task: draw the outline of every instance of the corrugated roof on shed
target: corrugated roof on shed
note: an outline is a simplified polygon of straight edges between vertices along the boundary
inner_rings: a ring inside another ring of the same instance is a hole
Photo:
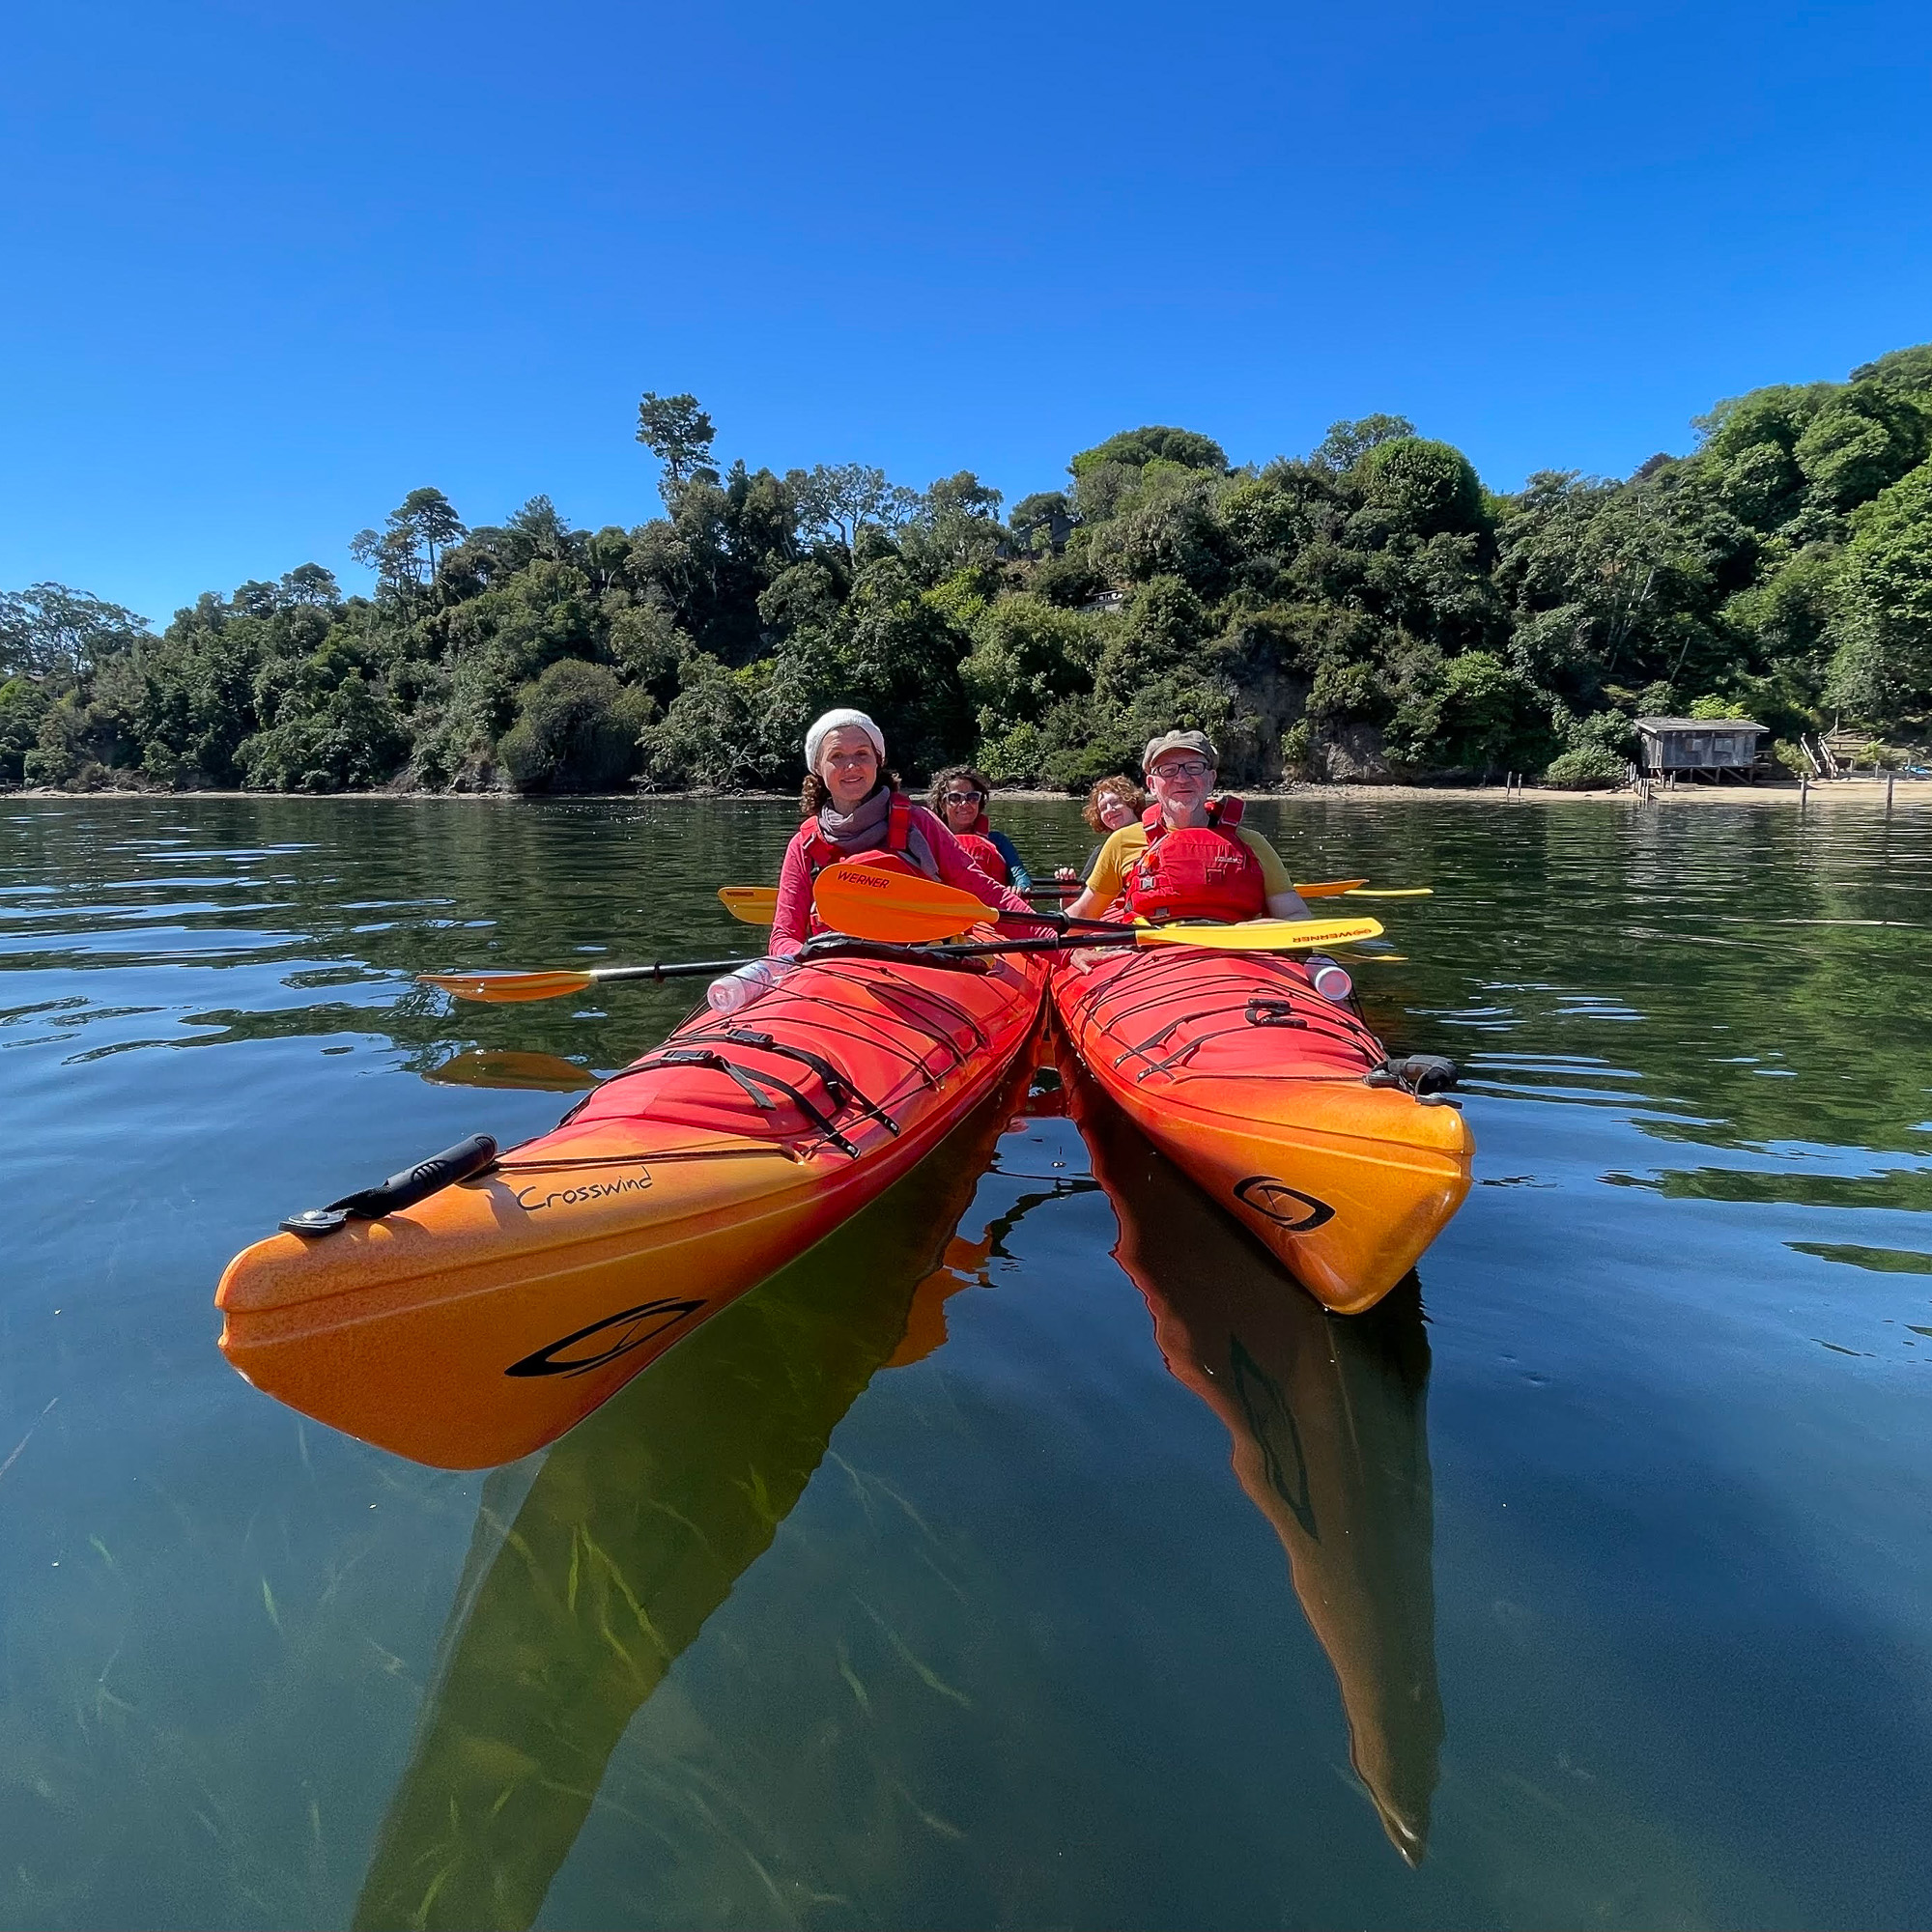
[[[1700,719],[1661,716],[1637,717],[1634,722],[1636,728],[1655,732],[1688,730],[1719,732],[1747,730],[1764,733],[1771,728],[1751,721],[1741,719]]]

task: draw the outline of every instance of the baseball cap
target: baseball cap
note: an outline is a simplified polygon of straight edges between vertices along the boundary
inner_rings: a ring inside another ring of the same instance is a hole
[[[1186,752],[1200,755],[1211,766],[1218,767],[1218,758],[1213,746],[1206,733],[1198,730],[1176,729],[1151,739],[1147,746],[1143,760],[1143,771],[1151,771],[1157,759],[1170,753]]]

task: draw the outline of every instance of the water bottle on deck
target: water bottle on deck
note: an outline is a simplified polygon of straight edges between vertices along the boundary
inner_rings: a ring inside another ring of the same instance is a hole
[[[1338,962],[1328,958],[1313,958],[1310,962],[1312,982],[1315,989],[1321,996],[1334,1004],[1345,1004],[1352,992],[1351,977]]]
[[[769,957],[753,961],[712,981],[707,987],[706,998],[711,1009],[724,1015],[737,1011],[766,992],[790,967],[791,961]]]

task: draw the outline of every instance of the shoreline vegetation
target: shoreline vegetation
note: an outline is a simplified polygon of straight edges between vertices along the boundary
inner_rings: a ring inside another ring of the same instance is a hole
[[[1503,784],[1296,782],[1264,789],[1227,787],[1225,793],[1249,800],[1306,803],[1441,802],[1489,804],[1500,810],[1523,802],[1606,804],[1662,807],[1730,805],[1791,807],[1829,806],[1904,807],[1932,805],[1932,781],[1900,780],[1889,785],[1884,773],[1804,783],[1792,778],[1762,780],[1755,783],[1654,785],[1647,798],[1632,787],[1556,787],[1524,781],[1508,790]],[[261,801],[293,797],[325,797],[343,803],[516,805],[533,796],[507,789],[426,791],[420,788],[375,787],[323,794],[208,787],[185,790],[123,785],[75,790],[45,786],[16,786],[0,794],[14,801]],[[632,787],[617,791],[558,791],[543,795],[559,803],[750,803],[798,805],[795,792],[773,790],[641,790]],[[997,792],[997,803],[1070,803],[1067,792],[1008,785]]]
[[[635,434],[657,462],[664,513],[633,527],[575,528],[541,496],[497,526],[468,526],[440,490],[420,488],[349,548],[375,575],[374,594],[349,594],[315,562],[196,600],[160,631],[132,611],[56,582],[0,595],[0,789],[61,792],[562,795],[784,794],[796,788],[805,724],[832,703],[857,703],[877,717],[906,779],[970,760],[1008,789],[1065,796],[1136,764],[1145,740],[1179,724],[1211,733],[1230,786],[1264,795],[1291,786],[1499,798],[1505,772],[1553,794],[1622,784],[1640,715],[1747,716],[1769,728],[1774,772],[1805,770],[1801,736],[1851,731],[1871,767],[1921,766],[1932,719],[1932,344],[1887,354],[1843,381],[1766,387],[1714,406],[1687,456],[1655,455],[1623,481],[1542,471],[1512,496],[1487,491],[1463,453],[1392,414],[1338,423],[1308,456],[1236,465],[1208,435],[1159,425],[1125,431],[1071,458],[1067,482],[1013,505],[964,469],[917,492],[852,462],[783,472],[714,462],[715,429],[695,397],[644,394]],[[1726,787],[1711,796],[1775,799],[1781,789]],[[1835,780],[1809,795],[1849,798],[1859,781]]]

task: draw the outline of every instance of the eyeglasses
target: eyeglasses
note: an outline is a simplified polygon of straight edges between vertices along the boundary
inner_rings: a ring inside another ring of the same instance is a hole
[[[944,794],[944,803],[950,806],[956,805],[962,806],[980,803],[984,794],[976,791],[956,792],[950,791]]]
[[[1198,778],[1208,775],[1215,769],[1212,765],[1199,758],[1165,760],[1155,765],[1149,775],[1151,779]]]

